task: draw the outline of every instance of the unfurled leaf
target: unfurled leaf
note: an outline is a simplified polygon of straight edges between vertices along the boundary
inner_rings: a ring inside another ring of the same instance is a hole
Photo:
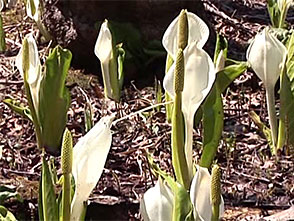
[[[224,69],[217,73],[216,80],[218,82],[219,90],[223,93],[228,86],[241,74],[246,70],[248,66],[247,62],[236,62],[236,63],[225,67]]]
[[[221,82],[217,77],[215,83],[207,97],[202,106],[203,114],[203,150],[200,161],[199,165],[203,167],[210,168],[216,154],[220,139],[221,139],[223,128],[223,118],[224,120],[223,106],[220,87]],[[227,57],[227,50],[228,45],[226,39],[218,34],[216,45],[214,58],[214,62],[216,67],[216,71],[220,71],[224,70],[225,66],[225,62]]]
[[[63,49],[57,45],[49,55],[45,63],[46,68],[46,72],[43,79],[41,83],[40,92],[40,110],[39,108],[40,123],[42,130],[42,141],[45,148],[47,152],[53,155],[57,155],[60,154],[62,136],[67,122],[67,112],[69,107],[70,101],[70,96],[68,90],[65,85],[65,80],[69,69],[72,56],[71,52],[67,49]]]
[[[203,167],[210,168],[213,161],[217,152],[218,145],[222,135],[223,127],[223,122],[224,116],[222,99],[220,90],[218,86],[217,81],[204,103],[203,108],[203,150],[200,161],[199,165]]]
[[[280,98],[280,111],[279,124],[279,128],[278,141],[277,148],[280,149],[285,145],[289,145],[294,146],[294,138],[292,135],[294,132],[294,110],[293,112],[294,104],[294,97],[291,91],[290,86],[290,81],[285,71],[284,73],[282,73],[280,81],[281,81]]]

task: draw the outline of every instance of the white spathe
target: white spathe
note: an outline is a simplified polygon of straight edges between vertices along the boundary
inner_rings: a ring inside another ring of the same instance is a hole
[[[161,177],[159,177],[159,179],[154,187],[151,188],[147,190],[143,197],[143,198],[140,203],[140,212],[144,220],[145,221],[163,221],[172,220],[173,202],[173,194],[169,187],[162,181]]]
[[[79,221],[84,208],[84,203],[87,199],[99,180],[104,168],[105,163],[111,146],[112,135],[110,129],[112,121],[114,117],[112,116],[108,116],[101,118],[99,122],[84,136],[78,141],[73,150],[73,160],[72,173],[75,180],[75,192],[71,206],[71,220]]]
[[[0,0],[0,11],[2,11],[4,7],[5,3],[4,4],[4,0]]]
[[[208,27],[203,20],[202,20],[196,15],[190,12],[187,12],[188,24],[188,45],[194,42],[196,42],[197,45],[200,49],[204,46],[208,39],[209,35],[209,29]],[[162,43],[165,49],[168,53],[175,60],[178,48],[178,24],[179,16],[177,16],[172,22],[167,29],[164,34],[162,41]]]
[[[269,32],[269,28],[265,28],[262,32],[257,34],[255,38],[248,47],[246,56],[249,64],[254,71],[257,75],[262,81],[266,90],[267,108],[270,122],[271,132],[274,147],[276,146],[277,138],[277,119],[275,105],[275,95],[274,88],[277,81],[280,75],[286,60],[287,54],[287,49],[274,35]],[[276,154],[276,147],[273,152]]]
[[[23,47],[23,46],[22,46],[18,53],[16,57],[15,63],[17,68],[26,82],[28,83],[33,102],[34,107],[37,115],[38,115],[39,103],[39,96],[40,84],[43,78],[43,75],[41,71],[41,67],[39,55],[37,46],[34,38],[32,33],[26,35],[24,41],[23,45],[27,43],[28,45],[28,51],[24,52]],[[27,65],[24,65],[24,62],[28,62],[29,66],[28,65],[28,70],[26,70],[22,69]]]
[[[106,19],[101,26],[94,49],[94,52],[96,56],[97,56],[101,63],[101,70],[103,73],[103,78],[106,91],[107,89],[107,94],[110,95],[112,94],[111,90],[110,73],[109,67],[110,61],[113,57],[112,49],[113,44],[112,43],[112,35],[109,28],[108,27],[108,22]]]
[[[197,171],[192,181],[190,189],[190,196],[192,203],[194,206],[194,216],[202,221],[204,221],[211,220],[212,214],[211,192],[211,176],[208,171],[208,169],[203,167],[197,166]],[[220,211],[219,216],[221,217],[224,211],[224,202],[222,196],[221,198]]]
[[[284,64],[287,54],[287,49],[274,35],[270,33],[268,28],[264,28],[262,32],[258,33],[255,38],[248,47],[246,56],[249,64],[254,71],[257,75],[262,81],[264,83],[265,87],[269,86],[274,87],[278,79]]]
[[[212,87],[216,77],[215,70],[213,62],[207,53],[201,48],[197,47],[196,41],[188,45],[184,51],[185,68],[184,81],[184,86],[182,94],[182,110],[185,120],[185,143],[186,157],[189,171],[189,175],[192,180],[193,174],[193,161],[192,157],[193,133],[193,128],[194,116],[197,110],[210,91]],[[167,73],[164,78],[163,85],[168,94],[174,99],[174,76],[175,62],[171,67]]]
[[[140,212],[144,220],[145,221],[171,221],[173,212],[174,195],[168,185],[159,177],[159,179],[155,186],[147,190],[142,199],[140,203]],[[208,169],[203,167],[197,166],[197,171],[195,175],[191,184],[190,191],[190,198],[194,208],[194,215],[196,220],[206,221],[210,221],[212,214],[211,191],[211,176],[208,171]],[[221,217],[224,211],[224,202],[222,196],[221,198],[220,211],[219,216]]]
[[[26,3],[26,8],[27,16],[36,21],[37,22],[39,22],[40,18],[40,11],[39,13],[40,1],[38,0],[27,0]]]

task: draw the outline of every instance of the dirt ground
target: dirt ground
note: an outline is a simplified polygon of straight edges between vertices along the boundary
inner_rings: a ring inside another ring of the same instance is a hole
[[[247,114],[252,110],[258,113],[263,121],[267,120],[265,104],[265,92],[259,80],[252,72],[248,71],[235,80],[223,96],[223,100],[225,112],[225,122],[222,140],[220,144],[217,156],[217,160],[222,170],[222,192],[225,202],[226,209],[223,220],[257,220],[289,207],[294,204],[294,165],[293,150],[282,151],[278,162],[271,156],[269,147]],[[171,128],[165,119],[165,110],[162,106],[159,110],[154,110],[130,117],[112,126],[113,138],[111,150],[102,176],[95,190],[91,196],[87,216],[93,220],[139,220],[139,200],[147,189],[154,185],[154,177],[151,173],[144,152],[149,151],[154,157],[156,162],[163,169],[172,173],[171,166],[170,140]],[[38,185],[41,165],[40,152],[36,147],[36,143],[33,126],[29,121],[12,112],[4,103],[0,102],[0,185],[8,185],[15,188],[24,199],[24,203],[9,201],[6,205],[20,220],[37,219],[37,207]],[[80,89],[84,90],[90,99],[94,112],[95,123],[103,116],[113,113],[117,113],[117,118],[125,116],[135,111],[156,103],[154,86],[139,88],[134,81],[124,88],[121,102],[117,104],[104,98],[103,88],[95,75],[91,74],[83,75],[84,70],[71,69],[67,81],[72,100],[68,116],[68,127],[72,133],[75,142],[85,133],[84,116],[85,98]],[[229,57],[238,60],[245,60],[245,51],[251,38],[263,27],[269,23],[265,1],[251,0],[203,0],[208,19],[214,29],[229,39]],[[2,13],[6,35],[7,51],[0,55],[0,101],[6,98],[14,98],[26,104],[22,78],[14,65],[15,57],[21,45],[21,39],[28,33],[32,31],[37,32],[36,28],[24,12],[20,3],[16,9],[7,10]],[[197,128],[194,132],[194,158],[197,163],[201,152],[201,128]],[[40,52],[42,56],[47,52],[47,45],[40,45]],[[288,23],[294,24],[293,10],[290,10]],[[59,158],[55,164],[59,169]]]

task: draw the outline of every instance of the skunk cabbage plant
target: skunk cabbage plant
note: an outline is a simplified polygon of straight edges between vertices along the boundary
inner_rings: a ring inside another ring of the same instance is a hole
[[[39,148],[45,148],[47,152],[53,155],[57,155],[60,153],[60,149],[63,132],[67,121],[67,111],[69,107],[70,99],[69,93],[65,85],[65,79],[69,68],[72,55],[70,51],[59,46],[55,47],[51,52],[45,62],[45,71],[43,71],[40,62],[37,46],[32,34],[28,34],[25,38],[22,46],[16,58],[16,65],[18,69],[23,77],[27,97],[30,111],[35,128]]]
[[[213,61],[205,51],[197,46],[197,42],[189,43],[184,51],[184,63],[185,68],[184,81],[184,86],[182,94],[182,111],[184,116],[185,124],[185,145],[186,155],[190,178],[194,177],[193,176],[192,146],[193,140],[193,127],[194,117],[195,113],[203,101],[210,91],[213,85],[215,78],[215,71]],[[173,85],[174,79],[174,75],[175,65],[172,65],[168,72],[165,76],[163,84],[165,89],[169,94],[173,98],[175,94]]]
[[[112,116],[108,116],[100,119],[100,120],[85,136],[81,138],[75,146],[73,150],[73,159],[72,172],[75,182],[75,191],[71,207],[71,220],[76,220],[74,221],[82,220],[81,216],[84,212],[84,204],[87,200],[90,194],[96,185],[99,180],[103,170],[111,144],[112,137],[110,129],[112,121],[114,117]]]
[[[262,81],[266,90],[267,107],[269,115],[269,120],[271,129],[271,133],[274,147],[276,148],[277,136],[277,121],[275,105],[275,99],[274,88],[284,66],[287,55],[287,49],[274,35],[270,33],[268,28],[265,28],[262,32],[257,34],[254,40],[252,41],[247,50],[247,60],[251,67],[257,75]],[[277,150],[274,150],[275,155]]]
[[[279,28],[283,28],[287,14],[289,9],[292,4],[293,6],[293,0],[277,0],[277,4],[280,12],[279,24]]]
[[[179,16],[174,19],[165,32],[162,41],[163,46],[168,53],[166,63],[166,72],[167,74],[173,62],[175,61],[178,50],[180,47],[183,51],[186,46],[192,43],[192,42],[196,42],[199,48],[202,48],[208,39],[209,35],[209,30],[207,26],[199,17],[194,14],[189,12],[186,10],[182,10]],[[166,113],[168,122],[171,122],[172,108],[172,104],[166,104]],[[182,15],[185,15],[187,21],[185,25],[180,28],[179,26],[181,22]],[[175,97],[171,98],[167,91],[165,94],[166,101],[169,101]],[[183,31],[187,33],[180,33],[178,32],[183,32]],[[179,43],[180,40],[182,43]],[[185,43],[182,45],[179,44]],[[180,39],[183,38],[185,39]]]
[[[105,96],[115,101],[119,101],[123,78],[123,67],[122,67],[124,56],[124,51],[123,55],[119,52],[123,50],[119,44],[117,49],[117,47],[109,26],[108,20],[105,20],[101,26],[99,34],[95,45],[94,52],[100,61],[101,65],[101,68],[103,79]]]
[[[174,197],[172,191],[164,182],[160,176],[155,186],[147,190],[142,199],[140,205],[140,211],[143,218],[146,221],[158,220],[159,221],[172,220],[173,203],[173,199]]]
[[[40,60],[36,43],[34,38],[32,34],[28,34],[23,41],[22,46],[16,58],[15,64],[22,76],[24,80],[25,89],[28,101],[30,112],[32,116],[33,121],[35,128],[38,144],[40,148],[42,147],[41,140],[41,128],[40,128],[38,111],[39,107],[39,93],[41,80],[43,79],[43,75],[41,72]]]
[[[40,9],[39,11],[40,5],[40,0],[27,0],[26,3],[26,10],[27,16],[36,21],[36,22],[40,22]]]
[[[218,205],[219,209],[218,218],[223,214],[224,210],[224,203],[223,199],[220,194],[220,191],[217,193],[212,192],[216,189],[212,186],[216,184],[212,182],[212,177],[209,173],[207,168],[197,166],[197,171],[195,175],[191,184],[190,191],[190,199],[193,205],[194,209],[194,220],[208,221],[212,219],[213,209],[213,195],[219,194],[218,199],[219,197],[220,201]],[[141,201],[140,206],[140,212],[144,220],[144,221],[171,220],[175,220],[173,216],[174,212],[175,195],[170,186],[159,177],[159,178],[155,186],[149,189],[144,195]]]
[[[277,0],[277,4],[280,11],[286,10],[286,14],[289,8],[293,3],[293,0]]]
[[[52,39],[52,37],[42,22],[42,15],[43,9],[42,0],[27,0],[26,3],[26,10],[27,16],[34,20],[35,21],[40,32],[44,37],[46,41],[48,41]]]
[[[218,184],[212,183],[212,176],[209,174],[208,169],[203,167],[197,166],[197,171],[192,181],[190,191],[190,195],[192,203],[194,206],[194,216],[198,218],[203,221],[210,220],[211,220],[213,212],[213,208],[212,197],[215,193],[212,190],[213,186]],[[224,203],[223,199],[220,194],[221,193],[216,193],[220,195],[221,201],[218,206],[219,208],[218,221],[219,217],[223,214],[224,210]]]

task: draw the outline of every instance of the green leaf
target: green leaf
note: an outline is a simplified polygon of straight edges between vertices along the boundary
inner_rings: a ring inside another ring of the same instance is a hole
[[[12,110],[18,114],[24,117],[33,122],[32,117],[30,111],[28,107],[23,107],[22,104],[21,104],[15,100],[11,99],[7,99],[3,100],[3,102],[4,103]]]
[[[174,196],[173,215],[173,221],[183,220],[187,221],[194,220],[193,213],[193,206],[190,199],[190,196],[186,189],[181,185],[177,183],[178,184],[173,186],[175,187],[173,188],[172,188]]]
[[[272,26],[276,28],[280,27],[279,26],[280,14],[279,8],[278,10],[277,0],[267,0],[267,7],[269,14]]]
[[[187,161],[185,153],[185,126],[184,119],[181,106],[181,94],[176,94],[174,99],[174,103],[172,117],[172,164],[175,172],[176,178],[176,180],[188,190],[190,186],[190,180]]]
[[[47,152],[53,155],[58,155],[60,152],[61,141],[62,137],[67,121],[67,112],[69,107],[70,101],[70,96],[68,90],[65,86],[65,81],[70,64],[72,56],[71,52],[67,49],[63,49],[57,45],[49,55],[45,63],[46,68],[46,72],[44,77],[41,83],[40,90],[40,108],[39,112],[40,119],[40,123],[42,130],[42,136],[43,144]]]
[[[273,144],[271,133],[271,130],[263,123],[258,115],[253,111],[249,112],[250,119],[251,118],[262,133],[266,139],[270,147],[271,151],[271,153],[274,153],[275,148]]]
[[[286,44],[288,51],[288,56],[286,64],[287,72],[288,79],[290,80],[290,85],[291,91],[294,97],[294,32],[292,32],[292,33],[287,45]]]
[[[3,21],[1,13],[0,16],[0,52],[5,52],[6,48],[5,35],[5,33],[3,27]]]
[[[224,52],[223,55],[225,56],[225,60],[227,56],[228,44],[227,39],[221,35],[217,33],[217,37],[215,50],[214,55],[214,64],[218,63],[217,62],[218,57],[220,53],[223,49]]]
[[[236,69],[232,68],[231,70],[227,67],[223,67],[224,64],[227,57],[228,41],[222,36],[217,34],[217,39],[214,58],[214,63],[217,67],[219,62],[220,57],[218,56],[223,56],[223,61],[222,68],[221,72],[218,72],[216,80],[214,85],[201,108],[203,112],[203,153],[202,153],[199,165],[202,167],[210,168],[211,165],[215,157],[220,140],[222,135],[223,127],[223,118],[224,120],[223,106],[221,94],[224,89],[240,74]],[[223,81],[226,79],[226,82]]]
[[[294,110],[293,112],[294,104],[294,97],[292,93],[291,92],[290,85],[290,81],[288,77],[285,72],[283,72],[280,79],[281,83],[280,96],[280,112],[279,127],[278,142],[277,149],[281,148],[285,145],[289,145],[294,146],[294,136],[291,135],[294,133]]]
[[[156,104],[162,103],[162,98],[163,96],[161,84],[159,79],[158,81],[155,77],[155,88],[154,86],[155,90],[154,88],[155,92],[155,98]],[[156,111],[159,112],[161,108],[159,105],[157,108],[156,106]]]
[[[195,129],[201,120],[203,116],[203,111],[202,104],[200,108],[199,107],[195,114],[194,119],[194,127]]]
[[[193,206],[191,202],[189,194],[185,188],[177,182],[169,175],[165,172],[160,169],[157,164],[155,164],[153,159],[151,155],[150,154],[146,152],[147,158],[151,168],[153,172],[154,173],[158,176],[160,176],[166,181],[168,185],[171,189],[174,195],[173,216],[173,220],[185,220],[189,221],[190,220],[194,220],[193,215]]]
[[[241,74],[246,70],[248,66],[247,62],[235,62],[235,64],[230,65],[226,67],[221,71],[217,73],[217,77],[216,80],[218,83],[218,87],[221,93],[223,93],[228,86]]]
[[[41,183],[42,193],[42,199],[43,215],[44,221],[58,220],[59,217],[58,212],[58,205],[56,201],[56,197],[55,190],[52,177],[51,178],[51,173],[47,162],[43,156],[42,163],[42,179]]]
[[[17,220],[13,214],[9,211],[4,206],[0,205],[0,220],[3,221],[15,221]]]
[[[124,77],[124,66],[125,52],[123,48],[122,49],[122,44],[118,44],[117,46],[117,50],[118,58],[117,56],[118,70],[118,77],[119,87],[120,91],[121,91],[123,87]]]
[[[221,93],[218,87],[218,81],[217,81],[211,91],[204,103],[203,108],[203,153],[202,153],[199,165],[202,167],[210,168],[216,154],[220,139],[221,139],[223,128],[223,121],[224,117],[222,100]]]
[[[12,188],[10,188],[6,186],[0,186],[0,205],[4,203],[4,201],[9,199],[12,198],[16,198],[16,200],[20,201],[18,202],[23,202],[23,200],[19,193]]]

